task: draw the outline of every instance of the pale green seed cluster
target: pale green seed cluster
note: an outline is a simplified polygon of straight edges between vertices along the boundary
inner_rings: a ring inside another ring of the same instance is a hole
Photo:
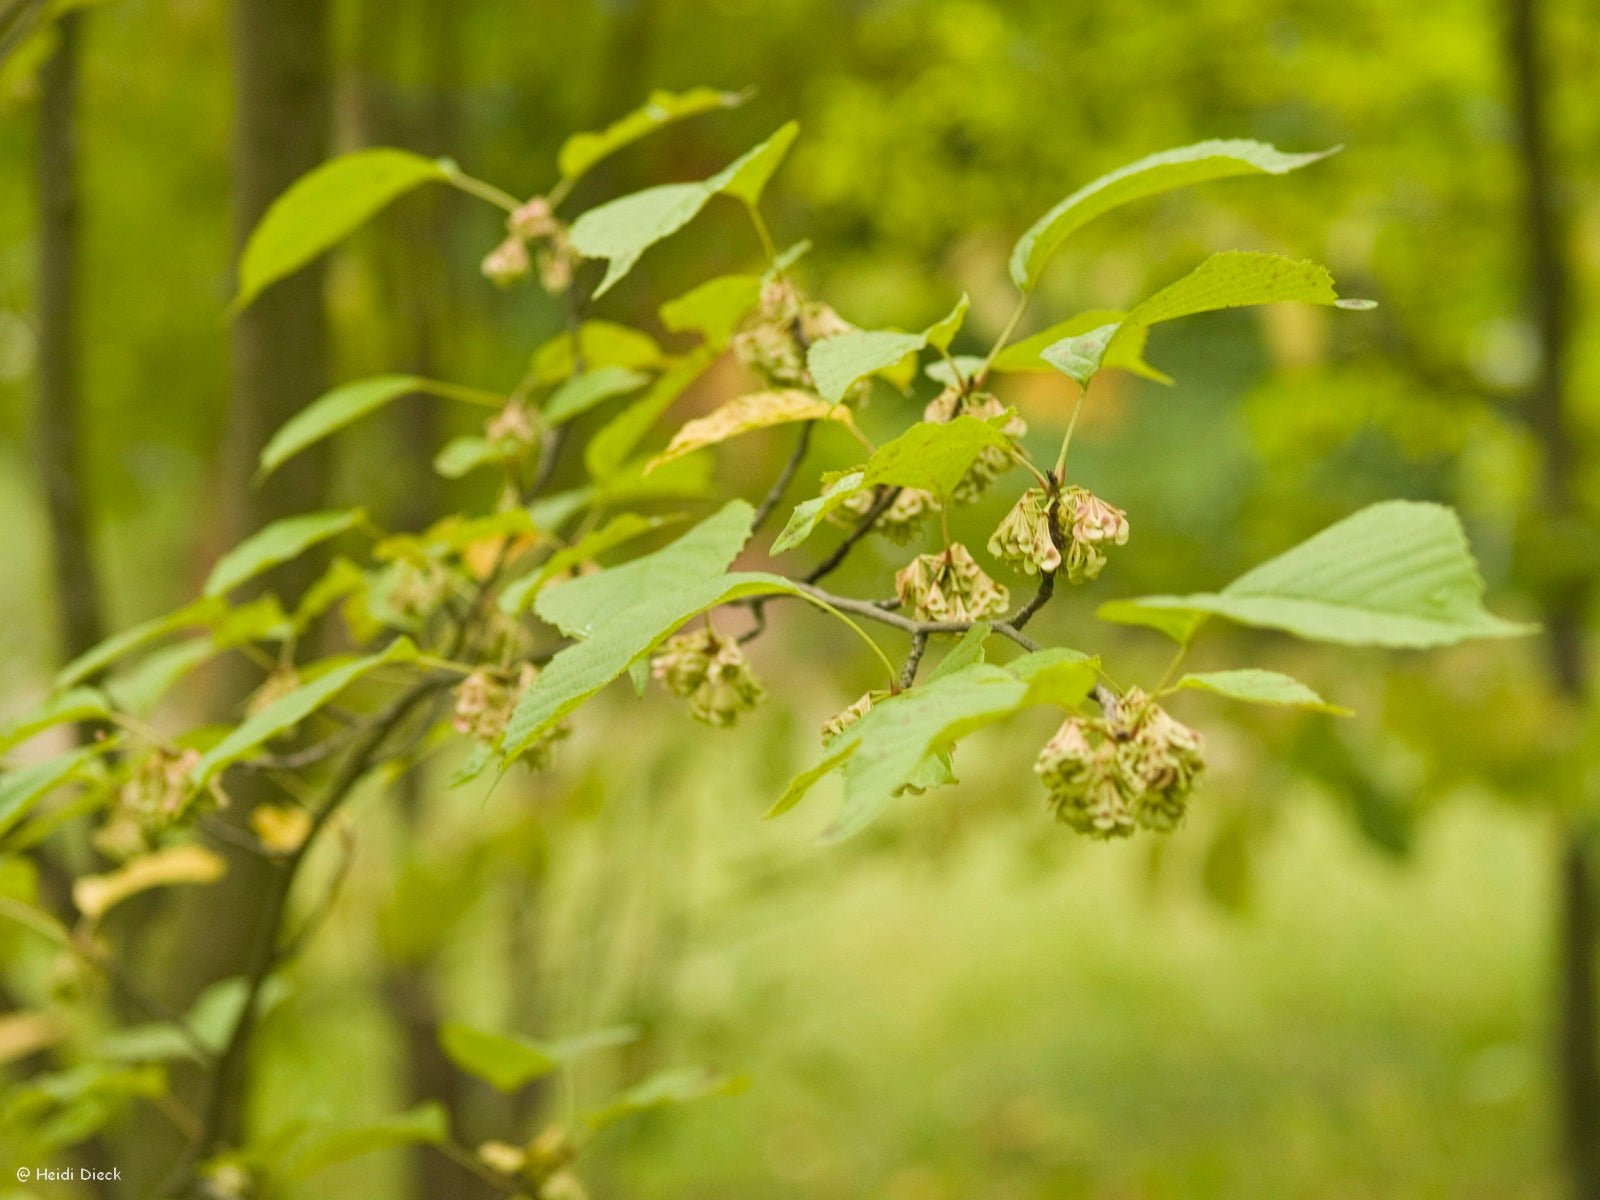
[[[687,700],[692,715],[711,726],[724,727],[733,725],[742,714],[754,708],[765,697],[765,692],[738,643],[707,628],[679,634],[667,641],[651,660],[652,676],[674,694]]]
[[[774,387],[816,390],[807,363],[807,350],[812,344],[856,329],[826,303],[807,301],[789,281],[775,278],[763,284],[758,310],[731,342],[734,356],[742,365]],[[849,388],[842,401],[855,407],[864,403],[870,391],[870,381],[862,380]]]
[[[566,228],[555,218],[552,207],[545,197],[536,197],[524,203],[508,216],[506,223],[507,235],[483,258],[481,273],[499,287],[509,287],[528,277],[536,264],[541,284],[548,293],[560,293],[570,286],[579,255],[569,241]]]
[[[1051,529],[1052,505],[1046,493],[1041,488],[1029,488],[1019,499],[989,539],[988,546],[990,553],[1028,575],[1054,572],[1062,566],[1062,556]]]
[[[483,745],[499,746],[520,697],[536,680],[539,670],[530,663],[524,663],[515,669],[481,668],[465,678],[453,691],[455,705],[452,722],[458,732]],[[555,743],[567,736],[571,729],[563,722],[532,740],[518,759],[532,770],[544,770],[552,764]]]
[[[164,834],[187,824],[204,810],[222,806],[226,799],[218,789],[197,787],[189,777],[202,755],[193,748],[178,749],[155,745],[134,764],[118,792],[110,815],[94,836],[95,847],[110,857],[121,860],[144,852]]]
[[[954,542],[944,551],[919,555],[895,575],[896,593],[901,604],[919,621],[968,623],[1003,614],[1009,606],[1009,591],[984,572],[964,545]]]
[[[930,491],[905,487],[898,490],[894,498],[873,522],[873,529],[898,545],[906,545],[918,534],[926,518],[940,509],[938,498]],[[836,515],[842,523],[851,517],[858,519],[865,516],[878,502],[879,494],[871,489],[851,494],[841,505]]]
[[[1191,792],[1204,769],[1201,735],[1174,719],[1137,689],[1130,689],[1111,711],[1099,718],[1072,717],[1065,721],[1039,754],[1034,769],[1048,790],[1048,802],[1057,819],[1079,832],[1102,840],[1130,836],[1138,827],[1168,833],[1182,821]]]
[[[1125,545],[1129,536],[1129,525],[1125,511],[1109,504],[1082,487],[1074,486],[1063,490],[1058,501],[1057,522],[1066,544],[1065,561],[1069,583],[1080,584],[1096,579],[1106,564],[1106,548],[1111,545]]]

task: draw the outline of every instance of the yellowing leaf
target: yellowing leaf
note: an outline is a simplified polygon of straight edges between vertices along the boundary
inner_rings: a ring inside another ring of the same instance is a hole
[[[755,430],[801,421],[834,420],[846,425],[853,424],[849,412],[843,406],[820,400],[808,392],[797,390],[775,390],[755,393],[737,397],[706,416],[687,422],[674,436],[664,451],[651,462],[650,469],[668,461]]]
[[[184,845],[170,848],[132,861],[115,871],[102,875],[81,877],[73,884],[73,898],[78,909],[89,919],[99,919],[119,903],[136,894],[152,888],[182,884],[201,884],[215,882],[226,873],[226,864],[219,855],[199,845]]]

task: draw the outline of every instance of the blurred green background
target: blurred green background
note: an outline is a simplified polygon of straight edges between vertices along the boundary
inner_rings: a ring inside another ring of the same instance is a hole
[[[1543,1197],[1563,1194],[1554,1030],[1558,848],[1590,815],[1562,764],[1594,773],[1584,711],[1552,686],[1539,643],[1491,644],[1424,657],[1303,649],[1261,634],[1201,643],[1201,664],[1245,661],[1290,671],[1358,711],[1354,720],[1184,707],[1211,740],[1216,767],[1186,829],[1156,844],[1080,844],[1047,819],[1028,766],[1041,729],[992,731],[961,752],[959,788],[903,802],[875,834],[835,848],[815,844],[831,795],[772,825],[758,819],[825,719],[860,691],[865,675],[808,617],[755,652],[777,698],[742,737],[687,736],[682,710],[618,695],[565,747],[554,775],[480,796],[424,787],[419,817],[402,819],[376,792],[353,812],[359,848],[349,889],[271,1021],[257,1117],[266,1127],[308,1105],[383,1113],[404,1104],[412,1066],[395,981],[422,970],[450,1016],[540,1033],[638,1021],[651,1032],[637,1055],[711,1062],[749,1076],[749,1090],[615,1134],[587,1176],[595,1197],[995,1200],[1054,1197]],[[1086,484],[1128,510],[1135,534],[1097,592],[1039,620],[1045,640],[1130,655],[1158,671],[1164,648],[1089,619],[1100,598],[1212,587],[1373,499],[1405,495],[1459,506],[1502,614],[1538,621],[1551,580],[1592,579],[1600,479],[1582,458],[1600,424],[1600,113],[1600,13],[1589,0],[1545,0],[1543,88],[1570,275],[1567,433],[1578,454],[1575,512],[1551,518],[1539,487],[1549,449],[1527,417],[1544,352],[1528,303],[1529,251],[1503,4],[1231,0],[1069,4],[1046,0],[340,0],[336,20],[336,148],[388,143],[444,154],[520,196],[547,188],[565,134],[606,123],[657,87],[755,88],[747,105],[665,130],[585,181],[578,203],[716,169],[792,115],[802,139],[768,194],[778,241],[812,238],[806,283],[859,325],[921,327],[968,290],[974,309],[958,351],[982,350],[1014,302],[1004,263],[1014,236],[1067,191],[1130,158],[1209,137],[1255,137],[1294,151],[1344,145],[1333,159],[1280,180],[1210,184],[1096,223],[1052,269],[1031,321],[1128,304],[1220,248],[1268,249],[1327,262],[1344,293],[1380,301],[1371,315],[1297,309],[1213,315],[1156,332],[1149,355],[1176,387],[1119,379],[1096,396],[1073,454]],[[189,599],[222,544],[216,506],[228,371],[230,74],[224,5],[201,0],[114,0],[88,12],[83,77],[85,478],[111,628]],[[539,295],[483,287],[476,264],[497,238],[492,217],[441,197],[406,200],[332,261],[333,379],[427,364],[436,376],[504,388],[562,316]],[[0,715],[27,707],[60,659],[37,471],[33,317],[33,74],[14,61],[0,77]],[[758,252],[737,213],[714,211],[647,258],[599,312],[649,322],[656,304]],[[413,437],[403,412],[343,440],[331,492],[398,522],[416,500]],[[321,1176],[312,1194],[381,1198],[414,1194],[410,1157],[396,1152]],[[762,491],[788,444],[761,434],[721,457],[718,473],[746,496]],[[1008,389],[1045,447],[1065,425],[1071,384],[1040,378]],[[582,1070],[541,1102],[560,1109],[627,1062]],[[843,591],[897,564],[895,547],[878,545]],[[884,394],[871,415],[888,428],[921,407]],[[493,1098],[471,1093],[460,1110],[489,1124]],[[813,474],[851,447],[820,438]],[[484,501],[446,487],[433,504]]]

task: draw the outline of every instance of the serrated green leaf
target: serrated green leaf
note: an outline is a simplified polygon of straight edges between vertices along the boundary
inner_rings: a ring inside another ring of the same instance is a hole
[[[43,731],[63,724],[74,723],[106,717],[110,712],[109,700],[102,691],[90,687],[77,687],[51,696],[33,710],[18,717],[0,727],[0,756]]]
[[[1274,706],[1300,707],[1338,715],[1350,715],[1351,710],[1327,703],[1311,688],[1290,676],[1269,670],[1249,668],[1186,674],[1173,686],[1178,689],[1195,689],[1209,692],[1243,702]]]
[[[327,162],[300,178],[273,202],[249,237],[239,260],[239,292],[233,304],[235,312],[247,306],[262,290],[332,247],[392,201],[426,182],[448,182],[451,177],[447,164],[399,149],[377,148],[353,152]]]
[[[362,509],[305,514],[276,521],[246,539],[219,559],[207,580],[204,591],[207,597],[219,597],[274,567],[297,557],[308,549],[356,527],[365,518]]]
[[[1217,593],[1147,597],[1123,603],[1153,610],[1176,610],[1217,615],[1242,624],[1283,630],[1308,639],[1345,644],[1416,648],[1453,644],[1473,639],[1523,636],[1536,628],[1499,619],[1482,608],[1484,585],[1455,512],[1438,504],[1392,500],[1370,506],[1255,569]]]
[[[762,278],[755,275],[727,275],[708,280],[683,295],[660,306],[659,315],[664,326],[672,332],[699,332],[707,344],[719,348],[727,345],[739,323],[759,302]]]
[[[229,766],[250,756],[266,742],[293,728],[360,677],[380,666],[416,658],[416,648],[407,639],[401,638],[381,652],[343,663],[282,696],[245,720],[206,753],[190,772],[190,779],[197,786],[204,785]]]
[[[519,756],[529,744],[602,688],[624,674],[636,660],[656,648],[687,620],[705,611],[750,595],[806,595],[790,581],[780,576],[761,573],[739,573],[704,579],[668,591],[653,583],[657,590],[602,622],[594,622],[594,634],[557,654],[519,700],[501,744],[502,755],[509,761]],[[549,589],[541,598],[555,596],[560,589]]]
[[[381,1121],[352,1126],[322,1134],[300,1149],[289,1168],[292,1177],[303,1178],[336,1164],[381,1150],[417,1144],[439,1145],[449,1139],[449,1119],[443,1105],[430,1101],[405,1112]]]
[[[851,386],[861,379],[890,368],[929,345],[946,348],[966,315],[970,299],[964,294],[949,315],[920,333],[905,333],[894,331],[853,331],[822,339],[812,344],[807,353],[807,364],[821,397],[839,403]]]
[[[538,616],[570,637],[587,637],[604,627],[608,621],[652,595],[667,595],[724,575],[749,538],[754,511],[748,503],[736,499],[663,548],[619,566],[545,589],[535,602]]]
[[[656,422],[682,393],[699,378],[717,357],[717,350],[703,345],[670,365],[646,393],[598,430],[585,448],[585,467],[592,479],[602,480],[614,475]]]
[[[1172,319],[1229,308],[1291,302],[1331,306],[1341,304],[1328,271],[1318,264],[1260,252],[1229,251],[1213,254],[1192,272],[1138,304],[1121,319],[1060,340],[1042,351],[1041,358],[1085,387],[1091,377],[1106,365],[1126,365],[1130,358],[1140,361],[1149,327]]]
[[[573,544],[554,553],[536,570],[514,581],[503,590],[498,600],[499,608],[511,615],[519,615],[544,586],[561,574],[615,547],[667,524],[675,518],[649,517],[634,513],[622,513],[611,519],[605,526],[586,535]]]
[[[985,661],[985,642],[992,632],[992,626],[989,622],[979,621],[966,631],[929,674],[924,683],[931,683],[963,669]]]
[[[4,833],[26,817],[37,803],[57,787],[73,778],[79,770],[104,751],[105,745],[91,745],[45,761],[0,774],[0,835]]]
[[[754,393],[734,398],[706,416],[689,421],[678,430],[662,453],[652,460],[649,470],[680,457],[753,431],[801,421],[831,420],[847,426],[853,425],[849,410],[841,405],[824,401],[805,391],[790,389]]]
[[[262,451],[256,476],[258,481],[265,478],[291,457],[361,418],[374,412],[402,396],[416,391],[426,382],[418,376],[397,374],[379,376],[347,383],[331,390],[302,410],[281,427]]]
[[[557,164],[562,180],[575,180],[604,158],[671,123],[716,109],[736,107],[747,99],[747,93],[726,92],[704,87],[697,87],[678,93],[661,90],[652,91],[643,105],[599,131],[575,133],[567,138],[558,152]]]
[[[489,1083],[500,1091],[513,1092],[535,1079],[545,1076],[585,1053],[626,1044],[638,1039],[640,1030],[631,1026],[617,1027],[555,1041],[539,1041],[518,1035],[489,1032],[458,1024],[446,1024],[440,1031],[440,1044],[449,1058],[463,1070]]]
[[[659,366],[666,360],[662,350],[649,335],[628,326],[601,320],[584,321],[578,330],[577,343],[585,371],[611,366],[645,371]],[[530,379],[537,387],[560,383],[578,372],[578,357],[573,354],[573,336],[565,331],[544,343],[534,353],[530,362]]]
[[[607,273],[593,295],[598,298],[624,277],[648,248],[669,236],[692,220],[712,197],[721,192],[753,206],[798,133],[798,125],[792,121],[722,171],[703,181],[662,185],[624,196],[582,214],[570,229],[572,245],[584,257],[608,260]]]
[[[609,399],[638,390],[650,382],[650,376],[641,372],[617,366],[607,366],[593,369],[572,377],[557,390],[542,407],[542,416],[546,425],[554,427],[572,419]]]
[[[835,479],[818,498],[799,504],[772,547],[772,554],[781,553],[803,542],[823,518],[857,492],[882,485],[916,487],[945,497],[958,484],[983,448],[1010,445],[1000,428],[1009,418],[1009,412],[987,421],[965,414],[947,423],[919,422],[904,433],[879,447],[862,468]]]
[[[1136,200],[1212,180],[1255,173],[1279,175],[1317,161],[1333,151],[1288,155],[1263,142],[1238,139],[1212,140],[1147,156],[1090,182],[1049,210],[1016,243],[1009,262],[1012,279],[1024,293],[1032,290],[1049,258],[1072,233],[1109,210]]]

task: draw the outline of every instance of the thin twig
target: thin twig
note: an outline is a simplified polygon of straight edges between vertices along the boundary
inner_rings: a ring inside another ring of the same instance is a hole
[[[802,423],[801,431],[793,451],[783,468],[758,507],[752,522],[752,530],[759,529],[772,514],[801,465],[806,454],[815,424],[814,420]]]
[[[914,684],[920,663],[926,649],[928,641],[928,635],[920,633],[913,635],[911,647],[904,667],[901,674],[899,684],[902,690],[909,688]]]

